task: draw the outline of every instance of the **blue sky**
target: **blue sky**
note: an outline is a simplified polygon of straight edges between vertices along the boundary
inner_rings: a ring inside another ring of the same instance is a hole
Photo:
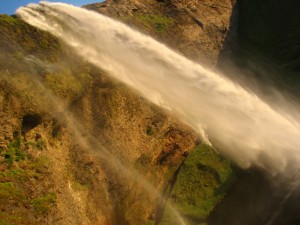
[[[24,6],[30,3],[37,3],[40,1],[38,0],[0,0],[0,14],[14,14],[14,13],[18,7],[19,8],[20,6]],[[97,2],[101,2],[101,0],[49,0],[47,1],[54,2],[63,2],[77,6],[81,6],[85,4]]]

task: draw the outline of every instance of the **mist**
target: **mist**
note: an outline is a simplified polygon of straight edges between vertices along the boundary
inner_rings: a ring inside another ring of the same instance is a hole
[[[299,121],[290,115],[274,110],[280,106],[272,107],[253,93],[230,80],[221,74],[211,71],[179,54],[153,39],[132,29],[124,24],[94,12],[61,3],[49,3],[43,2],[39,5],[33,4],[17,9],[17,15],[26,22],[38,28],[49,32],[62,40],[74,49],[77,54],[87,61],[106,71],[110,76],[123,82],[149,101],[169,111],[185,123],[197,131],[205,142],[214,146],[223,154],[229,157],[242,167],[247,168],[254,166],[261,168],[274,175],[278,174],[291,175],[293,171],[298,171],[300,164],[299,143],[300,130]]]
[[[155,202],[159,202],[158,206],[162,206],[169,211],[176,220],[178,225],[187,225],[187,223],[182,215],[178,211],[155,186],[133,167],[133,166],[123,162],[119,157],[114,155],[110,150],[105,147],[102,139],[92,134],[93,132],[89,131],[83,122],[69,108],[67,103],[42,82],[37,68],[31,70],[30,76],[26,77],[23,81],[27,87],[31,87],[30,91],[33,96],[43,96],[41,101],[35,102],[41,111],[46,111],[53,118],[68,128],[75,146],[90,153],[96,158],[93,159],[101,165],[105,165],[106,169],[113,174],[117,174],[117,179],[125,179],[136,184],[136,186],[146,192],[150,199]],[[1,74],[1,78],[14,89],[20,96],[24,90],[24,87],[19,76],[13,76],[8,72]],[[51,69],[60,66],[55,64],[46,63],[32,57],[24,57],[21,63],[28,67],[28,60],[35,65],[39,65],[47,69],[47,67]],[[79,80],[78,78],[74,77],[74,80]],[[67,61],[71,59],[66,59]]]

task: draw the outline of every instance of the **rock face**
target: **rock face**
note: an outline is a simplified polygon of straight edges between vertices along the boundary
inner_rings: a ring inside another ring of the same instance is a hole
[[[15,18],[7,16],[0,16],[0,114],[1,118],[0,139],[0,209],[0,220],[8,224],[66,224],[133,225],[161,222],[164,203],[156,192],[168,197],[172,195],[172,188],[176,183],[180,168],[192,149],[200,142],[194,131],[137,95],[122,84],[109,78],[105,72],[95,68],[72,54],[69,49],[52,36],[36,29]],[[146,22],[147,32],[154,32],[158,37],[162,37],[172,22],[161,15],[147,15],[137,14],[136,17]],[[208,200],[214,197],[214,191],[231,177],[231,164],[224,159],[224,164],[229,175],[226,179],[212,180],[213,184],[205,198]],[[196,170],[200,173],[214,178],[217,168],[206,169],[212,165],[205,165]],[[166,3],[148,2],[166,10]],[[210,149],[211,154],[215,155],[218,163],[220,156],[214,150]],[[227,190],[223,190],[215,204],[221,200]],[[202,205],[198,205],[191,210],[201,210]],[[112,7],[113,12],[123,11]],[[199,219],[204,222],[206,215]],[[8,190],[15,190],[10,195]],[[113,1],[112,6],[118,5]],[[134,21],[130,16],[129,22]],[[208,212],[214,208],[213,204]]]
[[[278,0],[270,1],[260,1],[238,0],[231,18],[231,25],[230,30],[226,38],[225,45],[218,64],[223,68],[227,68],[235,78],[240,77],[246,83],[254,80],[255,86],[261,86],[261,89],[266,89],[267,86],[276,86],[276,88],[293,94],[299,96],[299,88],[300,58],[299,54],[300,50],[299,46],[300,34],[300,22],[298,14],[298,10],[300,6],[299,2],[291,0],[283,2]],[[238,72],[232,73],[232,67],[237,67],[241,69]],[[244,78],[238,75],[245,74]]]
[[[228,220],[228,204],[233,201],[240,201],[240,197],[232,193],[220,204],[235,178],[235,170],[230,162],[222,157],[211,148],[202,144],[195,133],[166,112],[152,105],[120,83],[111,79],[109,75],[78,58],[58,40],[46,33],[38,30],[13,17],[0,15],[0,223],[9,224],[50,224],[67,225],[71,224],[128,225],[155,224],[174,225],[178,222],[165,204],[171,202],[190,224],[234,224],[241,224],[245,217],[240,215],[239,220]],[[299,86],[299,32],[298,1],[279,1],[239,0],[236,5],[234,0],[180,0],[107,0],[106,2],[92,4],[85,7],[122,21],[170,46],[190,58],[211,67],[218,64],[219,68],[229,71],[234,79],[242,72],[247,78],[240,77],[241,83],[246,83],[254,77],[264,87],[269,81],[282,86],[292,86],[291,93],[298,94]],[[245,175],[232,189],[248,197],[248,191],[243,191]],[[167,201],[162,200],[156,192],[163,194]],[[240,70],[233,74],[231,65]],[[250,223],[255,223],[256,219],[251,217]],[[267,192],[262,191],[262,200]],[[221,206],[214,212],[216,204]]]
[[[0,223],[9,224],[56,224],[60,225],[87,224],[111,225],[174,224],[178,222],[165,206],[166,202],[154,193],[159,192],[181,213],[190,224],[222,224],[227,216],[227,203],[240,198],[231,193],[229,198],[214,215],[222,215],[207,221],[207,217],[221,201],[234,179],[234,170],[232,165],[209,147],[201,144],[196,133],[164,111],[152,105],[120,83],[109,78],[108,74],[79,59],[65,46],[52,36],[36,29],[15,18],[1,15],[0,22]],[[122,21],[155,38],[192,59],[211,67],[216,64],[236,76],[227,65],[247,69],[245,83],[256,76],[264,86],[271,77],[274,83],[294,85],[292,92],[297,93],[299,69],[299,32],[298,1],[279,1],[239,0],[236,5],[234,0],[180,0],[107,0],[106,2],[92,4],[85,7]],[[262,71],[271,69],[272,73],[264,79]],[[232,220],[226,220],[228,225],[233,225]],[[244,185],[239,182],[236,187]],[[252,62],[256,63],[253,69]]]
[[[239,9],[240,13],[238,26],[238,30],[240,38],[243,42],[246,42],[253,46],[260,52],[266,56],[271,58],[274,63],[279,64],[278,67],[282,67],[283,70],[288,70],[296,72],[299,71],[299,56],[300,48],[299,44],[300,30],[300,21],[297,13],[300,5],[298,1],[291,1],[283,2],[278,0],[265,2],[257,1],[249,2],[251,1],[242,0],[239,4]]]
[[[122,0],[118,1],[106,1],[102,3],[98,3],[84,6],[86,8],[99,12],[127,23],[167,44],[169,46],[179,51],[190,58],[211,67],[216,63],[219,53],[222,48],[225,37],[228,31],[231,13],[234,1],[230,0],[221,1],[215,0],[212,1],[208,0],[201,1],[189,0],[180,1],[174,0],[148,0],[144,1],[132,0]]]

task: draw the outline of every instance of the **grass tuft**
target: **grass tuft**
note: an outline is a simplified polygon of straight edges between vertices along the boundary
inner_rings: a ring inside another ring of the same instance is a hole
[[[35,209],[38,213],[44,214],[48,213],[51,208],[52,208],[53,204],[55,204],[56,200],[56,195],[53,193],[48,193],[47,195],[39,197],[31,201],[32,204]]]
[[[146,27],[150,29],[154,29],[157,33],[163,33],[167,31],[174,22],[172,18],[164,16],[165,15],[147,14],[136,13],[134,16],[128,16],[121,18],[123,21],[127,22],[131,22],[141,24]]]

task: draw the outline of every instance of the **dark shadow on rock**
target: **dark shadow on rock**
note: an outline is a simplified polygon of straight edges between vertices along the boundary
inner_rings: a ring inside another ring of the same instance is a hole
[[[289,183],[285,184],[278,184],[274,178],[269,177],[257,170],[251,170],[247,171],[243,171],[236,182],[220,205],[215,210],[210,216],[208,220],[208,225],[286,225],[295,225],[300,224],[300,193],[292,191],[289,187]]]
[[[288,97],[293,103],[299,102],[300,90],[300,19],[299,15],[300,1],[290,0],[286,1],[274,0],[270,1],[252,0],[238,0],[233,9],[229,30],[226,37],[223,48],[219,56],[217,66],[226,76],[252,92],[256,93],[266,102],[280,102]],[[239,177],[236,183],[224,199],[211,215],[208,222],[209,225],[291,225],[300,224],[300,193],[296,192],[290,192],[288,186],[291,184],[288,182],[279,186],[275,185],[275,181],[256,170],[244,171]],[[283,99],[279,99],[282,95]]]
[[[228,77],[237,81],[242,85],[262,95],[272,95],[274,89],[278,89],[288,95],[295,96],[300,96],[300,22],[298,10],[300,6],[300,2],[294,0],[282,1],[278,0],[270,1],[262,1],[256,0],[252,1],[246,0],[238,0],[233,9],[231,20],[231,25],[227,34],[223,48],[218,59],[218,68],[224,72]]]
[[[28,114],[24,116],[22,120],[22,132],[23,136],[24,134],[37,126],[42,123],[42,117],[40,115],[36,114]]]

